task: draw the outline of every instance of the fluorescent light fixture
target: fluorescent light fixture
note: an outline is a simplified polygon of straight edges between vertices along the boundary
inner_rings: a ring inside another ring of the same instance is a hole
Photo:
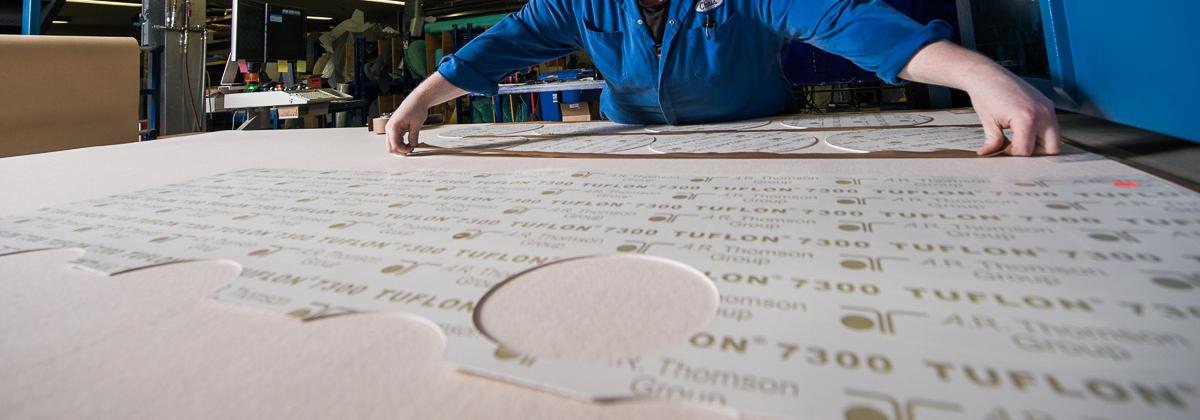
[[[311,20],[326,21],[334,19],[332,17],[316,16],[306,16],[307,19]]]
[[[69,21],[65,20],[52,20],[52,23],[55,24],[69,24]]]
[[[97,5],[116,6],[133,7],[142,8],[142,3],[125,2],[117,1],[95,0],[66,0],[66,3],[73,3],[90,4]]]
[[[363,1],[371,2],[388,4],[399,5],[405,5],[405,1],[387,0],[365,0]]]

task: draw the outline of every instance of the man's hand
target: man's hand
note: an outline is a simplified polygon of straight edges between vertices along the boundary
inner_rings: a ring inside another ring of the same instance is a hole
[[[440,73],[435,73],[423,82],[405,99],[397,110],[392,114],[387,123],[386,129],[389,153],[407,155],[411,153],[419,143],[419,137],[420,131],[428,115],[428,110],[431,106],[448,101],[463,95],[467,92],[458,88],[442,77]]]
[[[1001,151],[1012,156],[1030,156],[1036,154],[1054,155],[1060,152],[1061,143],[1058,124],[1053,103],[1042,94],[1023,80],[985,57],[947,42],[943,41],[925,47],[915,55],[901,74],[903,78],[919,82],[936,84],[964,90],[970,95],[974,108],[980,119],[987,137],[985,145],[976,152],[980,155],[990,155]],[[1004,129],[1011,129],[1012,139],[1006,139]]]
[[[967,85],[966,90],[970,96],[976,112],[980,119],[987,137],[986,144],[976,152],[980,155],[988,155],[1003,151],[1012,156],[1055,155],[1060,152],[1060,144],[1059,127],[1053,103],[1038,91],[1024,81],[1005,71]],[[1011,146],[1006,145],[1004,129],[1010,129],[1012,134]]]
[[[407,155],[411,153],[418,145],[420,131],[428,115],[428,106],[416,105],[416,101],[410,97],[403,101],[399,108],[391,115],[387,123],[386,130],[388,141],[389,153]]]

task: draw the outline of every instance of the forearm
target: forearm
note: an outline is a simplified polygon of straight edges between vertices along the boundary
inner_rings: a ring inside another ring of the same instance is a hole
[[[496,95],[499,82],[512,73],[568,54],[583,47],[578,30],[579,22],[574,15],[570,5],[576,0],[529,0],[521,10],[506,17],[453,53],[444,57],[438,65],[438,72],[456,86],[469,92],[491,96]]]
[[[914,55],[900,74],[901,78],[915,82],[939,85],[967,91],[974,83],[1001,75],[1008,76],[1012,74],[987,57],[961,47],[948,41],[939,41],[923,48]]]
[[[406,103],[411,101],[411,105],[423,109],[427,109],[431,107],[454,99],[464,95],[468,92],[458,87],[451,83],[438,72],[434,72],[434,74],[421,83],[405,100]]]

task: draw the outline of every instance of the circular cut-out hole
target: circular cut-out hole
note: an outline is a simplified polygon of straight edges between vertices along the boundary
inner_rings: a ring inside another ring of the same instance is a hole
[[[479,329],[502,346],[515,352],[548,358],[587,361],[605,361],[648,354],[682,345],[688,337],[705,327],[714,316],[719,300],[716,288],[704,274],[684,264],[663,258],[640,255],[614,255],[571,259],[548,264],[518,274],[495,287],[481,301],[475,313],[475,321]]]

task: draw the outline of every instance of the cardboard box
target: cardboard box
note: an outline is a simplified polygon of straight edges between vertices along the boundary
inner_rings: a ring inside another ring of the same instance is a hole
[[[284,106],[277,108],[277,118],[281,120],[288,119],[295,119],[301,117],[300,106]]]
[[[588,102],[578,102],[580,103],[559,104],[563,122],[583,122],[599,120],[599,112],[597,107]]]

